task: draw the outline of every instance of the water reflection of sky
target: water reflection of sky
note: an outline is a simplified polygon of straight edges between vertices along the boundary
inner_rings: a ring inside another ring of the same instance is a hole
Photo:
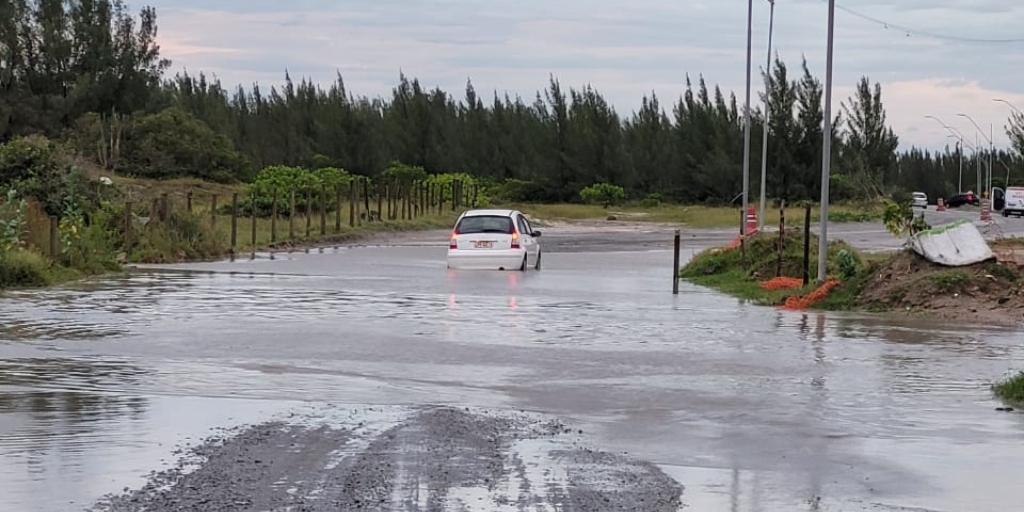
[[[434,252],[412,247],[385,258],[383,249],[366,249],[243,263],[261,273],[277,263],[285,275],[145,274],[129,279],[45,292],[19,292],[14,299],[0,299],[0,326],[0,348],[0,412],[2,468],[0,503],[16,510],[44,510],[58,499],[81,503],[132,484],[170,454],[174,441],[277,411],[296,399],[337,403],[443,403],[521,408],[562,414],[581,422],[605,445],[663,463],[681,475],[710,483],[691,492],[714,494],[714,485],[758,486],[764,511],[793,510],[793,495],[817,493],[844,505],[867,498],[946,510],[1014,503],[994,490],[1024,452],[1017,441],[1024,430],[1020,416],[995,413],[987,383],[1024,364],[1019,332],[859,315],[792,312],[752,306],[685,284],[673,298],[663,253],[545,255],[545,270],[539,273],[467,273],[446,271]]]

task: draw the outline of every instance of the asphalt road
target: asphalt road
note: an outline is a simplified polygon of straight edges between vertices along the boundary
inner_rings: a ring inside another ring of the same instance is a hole
[[[140,269],[128,277],[44,291],[18,292],[0,300],[0,509],[7,511],[122,510],[503,510],[968,511],[1002,511],[1016,508],[1016,470],[1024,453],[1022,415],[997,411],[987,385],[1024,364],[1019,330],[863,315],[789,312],[753,306],[683,283],[680,296],[671,296],[671,226],[616,223],[545,227],[545,269],[540,272],[455,272],[444,269],[445,231],[381,237],[361,246],[261,255],[257,259]],[[836,225],[831,233],[865,249],[886,250],[899,244],[877,224]],[[729,230],[683,232],[687,254],[731,239]],[[999,225],[1012,232],[1017,218]]]

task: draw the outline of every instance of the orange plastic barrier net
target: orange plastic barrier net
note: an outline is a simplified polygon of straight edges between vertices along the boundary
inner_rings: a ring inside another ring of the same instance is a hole
[[[762,289],[767,290],[774,290],[798,288],[804,285],[802,279],[782,276],[780,277],[776,277],[769,280],[760,282],[759,284]]]
[[[831,290],[840,284],[840,281],[836,279],[829,279],[813,291],[802,297],[798,296],[788,297],[783,307],[790,310],[801,310],[806,309],[815,304],[825,299]]]

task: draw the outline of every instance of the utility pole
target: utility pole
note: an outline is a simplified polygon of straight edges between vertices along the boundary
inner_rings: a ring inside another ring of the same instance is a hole
[[[749,202],[749,192],[751,120],[750,109],[751,87],[751,63],[752,41],[752,18],[753,0],[748,0],[747,40],[746,55],[746,92],[744,118],[744,144],[743,167],[743,177],[742,206],[744,212],[746,212]],[[746,221],[741,224],[741,236],[747,236],[746,225]]]
[[[828,244],[827,239],[829,192],[831,161],[832,120],[831,116],[834,34],[835,0],[829,0],[828,19],[826,73],[823,111],[824,117],[821,196],[821,203],[818,266],[818,282],[822,283],[826,280]]]
[[[758,220],[759,230],[763,229],[764,223],[766,204],[766,183],[767,149],[770,113],[770,89],[772,53],[771,52],[772,44],[773,24],[775,0],[768,0],[770,4],[770,15],[768,43],[765,86],[765,111],[763,133],[761,167],[760,198],[760,206]]]

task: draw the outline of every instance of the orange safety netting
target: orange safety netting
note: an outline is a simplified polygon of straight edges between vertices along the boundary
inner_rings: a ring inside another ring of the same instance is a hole
[[[781,277],[775,277],[769,280],[760,282],[759,284],[762,289],[767,290],[775,290],[797,288],[803,286],[803,280],[798,278],[788,277],[783,276]]]
[[[816,289],[803,297],[797,296],[792,296],[787,299],[783,307],[790,310],[799,310],[806,309],[815,304],[825,299],[831,290],[840,284],[840,281],[836,279],[828,279]]]

